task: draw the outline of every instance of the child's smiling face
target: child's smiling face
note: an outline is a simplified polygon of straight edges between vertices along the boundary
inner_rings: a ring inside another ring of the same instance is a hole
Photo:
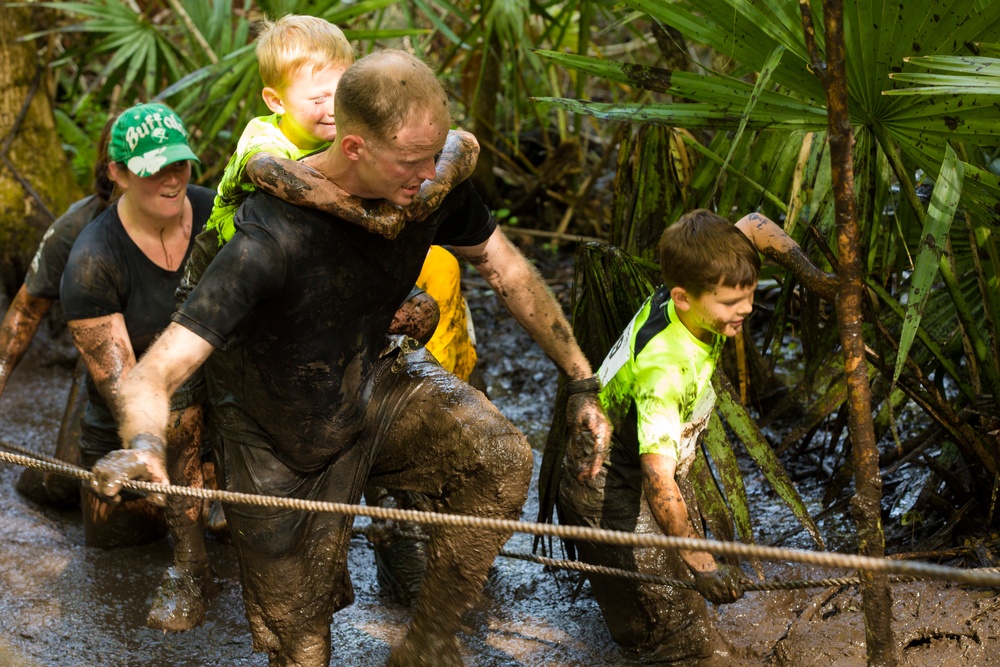
[[[741,330],[746,317],[751,313],[756,285],[744,287],[731,287],[725,286],[720,283],[697,297],[680,288],[681,294],[673,295],[680,319],[695,336],[704,342],[711,342],[713,335],[733,337]]]
[[[334,118],[334,98],[337,86],[346,69],[343,65],[331,64],[316,68],[308,66],[299,67],[286,89],[279,93],[275,91],[281,109],[270,108],[283,116],[280,125],[282,133],[299,148],[308,150],[333,141],[337,134]]]

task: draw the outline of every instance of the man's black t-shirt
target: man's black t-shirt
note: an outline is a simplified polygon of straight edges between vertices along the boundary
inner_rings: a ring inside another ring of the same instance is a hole
[[[125,321],[133,351],[137,360],[169,322],[175,307],[174,293],[182,277],[184,262],[174,272],[163,269],[149,259],[128,235],[122,224],[115,205],[111,205],[80,233],[69,256],[61,282],[61,299],[65,320],[87,319],[121,313]],[[202,229],[211,212],[215,194],[213,190],[189,184],[187,192],[193,211],[191,241],[185,254],[185,262],[190,252],[194,238]],[[110,412],[92,381],[88,377],[88,398],[97,411],[89,410],[85,420],[104,429],[109,426]]]
[[[237,234],[219,252],[188,299],[172,318],[218,348],[206,364],[213,423],[222,437],[244,442],[271,441],[276,456],[288,465],[305,472],[321,468],[360,431],[362,414],[371,394],[373,369],[394,313],[413,286],[431,243],[471,247],[487,240],[496,227],[491,215],[470,183],[459,185],[428,220],[407,225],[395,240],[389,240],[327,214],[294,206],[262,192],[253,193],[236,215]]]

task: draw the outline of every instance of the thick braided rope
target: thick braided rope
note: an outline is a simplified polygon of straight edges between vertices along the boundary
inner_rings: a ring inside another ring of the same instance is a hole
[[[535,563],[548,567],[579,572],[587,574],[600,574],[629,580],[692,590],[697,589],[693,581],[676,579],[650,573],[643,573],[567,559],[557,559],[503,549],[498,555],[506,558]],[[743,591],[756,591],[789,590],[857,585],[861,584],[860,577],[849,577],[829,578],[814,580],[760,581],[744,580]],[[394,528],[392,537],[424,542],[428,541],[428,535]],[[914,577],[890,575],[888,579],[892,582],[916,581]],[[370,526],[365,528],[353,528],[352,535],[368,536],[371,531]],[[385,533],[380,530],[375,533]]]
[[[963,569],[912,561],[894,561],[858,555],[808,551],[750,544],[596,529],[585,527],[407,510],[290,498],[272,497],[228,491],[205,489],[137,481],[124,481],[123,488],[154,494],[184,496],[261,507],[278,507],[303,511],[336,513],[345,515],[459,528],[476,528],[504,533],[514,532],[565,539],[597,542],[619,546],[651,547],[708,552],[715,554],[772,560],[782,560],[833,568],[860,570],[1000,588],[1000,572],[983,569]],[[0,452],[0,459],[21,465],[64,474],[86,481],[94,479],[92,473],[74,466],[58,465],[30,457]]]

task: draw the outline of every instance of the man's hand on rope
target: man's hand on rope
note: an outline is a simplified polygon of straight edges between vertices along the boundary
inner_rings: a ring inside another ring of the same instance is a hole
[[[744,593],[743,585],[744,579],[742,572],[738,568],[720,564],[717,569],[706,572],[694,571],[696,589],[705,599],[716,604],[725,604],[734,602],[742,597]]]
[[[119,449],[109,453],[96,462],[92,470],[94,477],[90,484],[92,491],[109,499],[116,504],[121,501],[120,492],[124,482],[133,480],[165,484],[170,484],[165,464],[165,447],[162,440],[154,436],[142,434],[132,439],[129,449]],[[163,494],[147,494],[147,499],[155,505],[164,506],[166,500]]]
[[[570,430],[567,455],[576,465],[576,479],[583,484],[597,475],[607,454],[612,432],[612,428],[601,407],[596,390],[570,393],[567,402],[567,423]]]

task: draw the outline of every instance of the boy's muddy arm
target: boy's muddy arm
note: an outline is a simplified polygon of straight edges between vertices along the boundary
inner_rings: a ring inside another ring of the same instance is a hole
[[[393,240],[402,229],[406,220],[404,210],[385,201],[366,200],[350,195],[315,169],[303,163],[264,152],[260,152],[250,158],[246,166],[246,174],[257,187],[294,205],[312,208],[331,214],[365,229]]]
[[[405,210],[409,220],[419,221],[423,220],[439,207],[446,196],[454,187],[471,176],[477,164],[480,146],[474,135],[463,130],[451,130],[448,135],[445,145],[437,161],[435,181],[425,181],[420,190],[411,203]]]
[[[170,417],[170,398],[174,391],[203,364],[214,349],[208,342],[176,323],[171,323],[120,383],[116,414],[123,448],[110,453],[97,462],[93,468],[94,478],[90,485],[95,492],[113,498],[117,496],[125,480],[138,480],[165,483],[169,481],[166,466],[166,450],[167,430]]]
[[[476,246],[454,248],[457,252],[470,262],[489,283],[502,302],[556,365],[571,381],[592,378],[594,374],[590,364],[577,343],[559,304],[537,271],[497,228],[486,242]],[[572,440],[591,452],[589,459],[590,468],[581,471],[581,477],[592,478],[599,471],[610,440],[612,429],[597,400],[596,391],[573,395],[567,405],[567,418]]]
[[[393,240],[409,220],[422,220],[435,210],[453,187],[470,176],[478,158],[479,146],[473,135],[463,131],[451,131],[438,162],[436,180],[425,182],[411,205],[404,209],[383,200],[367,200],[351,195],[307,164],[262,152],[251,157],[246,166],[246,174],[257,187],[292,204],[317,209],[337,216],[369,231]]]
[[[0,324],[0,395],[2,395],[10,375],[23,357],[35,334],[41,320],[51,307],[53,300],[40,297],[34,297],[29,294],[25,285],[22,285],[12,301]]]
[[[686,504],[675,479],[677,460],[660,454],[641,454],[643,492],[654,517],[664,534],[669,536],[698,539],[699,535],[695,531],[691,522]],[[702,551],[679,550],[679,555],[695,577],[697,590],[707,599],[717,604],[733,602],[742,596],[743,590],[738,573],[725,566],[718,566],[712,554]]]
[[[798,244],[778,225],[765,216],[758,213],[751,213],[738,221],[736,225],[751,241],[760,252],[791,272],[809,290],[830,301],[835,299],[839,280],[835,273],[826,273],[815,266],[809,259]]]

